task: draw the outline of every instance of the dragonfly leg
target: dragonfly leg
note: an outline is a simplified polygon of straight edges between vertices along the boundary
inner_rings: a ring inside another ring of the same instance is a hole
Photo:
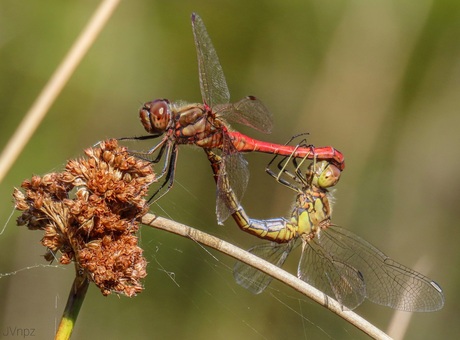
[[[157,144],[152,148],[146,152],[133,150],[128,150],[129,153],[139,158],[155,164],[159,162],[161,159],[165,150],[166,144],[169,144],[170,140],[169,138],[165,137]],[[138,140],[151,139],[149,138],[142,138],[145,137],[151,137],[149,136],[143,136],[139,137],[134,137],[137,138],[131,137],[125,137],[117,139],[118,140]],[[154,160],[147,156],[149,156],[155,153],[159,148],[159,150],[158,154]]]
[[[167,171],[169,167],[171,162],[170,159],[172,156],[173,149],[173,145],[171,143],[167,142],[162,145],[162,146],[156,159],[151,162],[156,163],[160,162],[159,161],[162,157],[166,149],[166,157],[164,163],[163,168],[159,176],[157,176],[157,180],[163,177]]]
[[[299,148],[303,148],[307,146],[306,139],[302,139],[295,147],[292,153],[288,156],[284,156],[277,164],[278,171],[275,173],[270,167],[273,162],[280,155],[276,155],[268,164],[266,168],[266,172],[271,176],[278,182],[283,185],[297,192],[299,188],[287,180],[281,177],[281,176],[285,175],[289,177],[289,179],[299,183],[299,178],[298,174],[300,170],[301,165],[305,162],[306,159],[309,159],[310,155],[305,155],[299,165],[295,156]],[[290,172],[287,168],[288,164],[292,161],[295,167],[295,173]],[[299,136],[294,136],[288,141],[286,145],[290,143],[294,138]]]
[[[291,158],[292,155],[283,157],[281,161],[277,163],[277,168],[280,170],[275,173],[270,167],[273,162],[278,156],[277,154],[268,164],[265,170],[268,174],[274,178],[277,182],[287,187],[296,191],[298,190],[289,182],[282,178],[281,179],[281,174],[283,173],[285,166],[283,163],[287,158]]]
[[[166,142],[169,140],[165,139],[165,141],[160,144],[162,144],[157,156],[155,159],[151,160],[152,163],[158,163],[161,159],[163,155],[167,145],[171,143]],[[149,155],[155,152],[158,147],[159,146],[155,146],[152,150],[148,150],[150,151],[146,154],[150,154]]]
[[[133,141],[134,140],[145,140],[158,138],[162,134],[151,134],[147,135],[139,136],[129,137],[125,137],[117,138],[118,141],[129,140]]]
[[[166,171],[166,176],[164,181],[160,186],[149,199],[148,202],[153,203],[157,201],[165,195],[172,188],[174,181],[175,170],[177,158],[177,144],[171,145],[169,143],[168,148],[167,156],[169,153],[169,155],[165,163],[165,167],[163,168],[162,173],[159,178],[161,178]],[[160,191],[166,186],[167,183],[168,185],[165,191],[152,202],[153,198],[157,196]],[[169,151],[171,147],[173,151]],[[166,170],[167,167],[167,172]]]
[[[301,168],[307,157],[305,157],[299,162],[297,162],[297,158],[294,158],[292,161],[295,168],[295,174],[293,179],[297,182],[305,186],[309,185],[308,181],[306,181],[306,177],[304,175],[301,170]],[[313,161],[313,168],[315,168],[316,162],[317,161],[316,154],[314,154]],[[293,175],[291,174],[289,173],[289,175]]]

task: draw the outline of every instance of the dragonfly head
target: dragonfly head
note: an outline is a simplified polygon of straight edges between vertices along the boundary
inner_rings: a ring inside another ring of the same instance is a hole
[[[310,177],[311,184],[320,188],[325,189],[336,185],[340,178],[341,173],[340,169],[336,166],[326,161],[319,161],[321,162],[316,162],[311,166],[310,173],[306,176]]]
[[[167,129],[168,125],[171,120],[171,115],[170,104],[167,99],[158,99],[153,101],[147,102],[143,105],[139,112],[141,122],[147,132],[151,134],[161,136]]]

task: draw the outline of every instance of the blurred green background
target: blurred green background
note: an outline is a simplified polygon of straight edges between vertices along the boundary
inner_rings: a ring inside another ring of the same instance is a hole
[[[145,134],[136,114],[142,102],[159,98],[200,101],[197,67],[189,14],[194,10],[202,16],[221,60],[234,101],[250,94],[258,96],[274,112],[275,130],[269,137],[240,126],[234,128],[255,137],[283,144],[293,133],[310,132],[309,142],[315,145],[332,145],[345,154],[348,165],[337,188],[333,220],[369,241],[396,260],[435,279],[444,289],[447,304],[440,312],[414,314],[406,334],[407,339],[455,338],[460,332],[459,316],[460,254],[458,250],[460,215],[459,147],[460,143],[460,2],[454,0],[434,1],[187,1],[123,1],[0,187],[0,221],[5,224],[12,210],[11,193],[25,178],[61,169],[67,159],[82,155],[82,150],[105,138]],[[103,296],[91,286],[76,326],[74,338],[123,338],[234,339],[327,338],[354,339],[367,338],[344,321],[283,285],[274,282],[262,295],[253,296],[233,282],[231,270],[234,260],[180,237],[144,227],[139,235],[149,264],[144,293],[134,298]],[[0,1],[0,143],[3,147],[97,6],[96,2],[22,1]],[[39,268],[0,278],[0,331],[5,333],[8,327],[35,329],[36,338],[51,338],[61,315],[74,274],[72,265],[61,269]],[[175,187],[151,211],[208,232],[246,248],[260,241],[239,231],[231,219],[218,227],[215,216],[215,190],[210,168],[202,151],[186,146],[180,148]],[[270,156],[247,154],[252,176],[243,204],[253,218],[287,217],[294,195],[263,173]],[[6,273],[44,262],[39,233],[16,227],[13,218],[0,236],[0,273]],[[395,311],[366,302],[356,312],[385,331]],[[293,252],[285,268],[294,274],[300,254]]]

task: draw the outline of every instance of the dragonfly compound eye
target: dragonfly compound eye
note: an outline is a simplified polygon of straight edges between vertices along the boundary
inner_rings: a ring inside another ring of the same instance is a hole
[[[169,107],[169,101],[165,99],[158,99],[153,101],[145,103],[139,112],[141,122],[147,132],[153,134],[159,135],[163,134],[166,130],[171,118],[171,113]]]
[[[326,188],[334,186],[338,182],[340,178],[341,172],[335,165],[329,163],[321,173],[318,179],[318,186],[322,188]]]

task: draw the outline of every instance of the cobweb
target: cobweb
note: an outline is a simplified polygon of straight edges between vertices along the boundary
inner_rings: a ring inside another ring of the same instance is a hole
[[[141,244],[148,262],[148,275],[144,283],[145,291],[133,298],[110,296],[104,298],[94,286],[90,286],[73,334],[74,338],[125,338],[129,336],[136,338],[221,339],[237,338],[266,339],[279,339],[285,337],[296,339],[363,339],[367,337],[346,322],[294,291],[274,281],[264,293],[255,296],[234,282],[232,270],[235,260],[190,240],[147,227],[143,227],[140,234]],[[59,270],[48,268],[43,258],[44,249],[39,245],[40,235],[15,226],[14,216],[1,236],[0,297],[3,303],[0,314],[0,329],[6,334],[33,330],[37,338],[52,338],[60,319],[74,275],[72,266],[58,266]],[[178,179],[173,190],[161,200],[161,205],[152,205],[150,210],[205,231],[245,248],[261,241],[238,230],[231,219],[223,226],[217,226],[212,191],[203,199],[194,194],[195,190]],[[286,269],[294,274],[299,257],[299,253],[293,252],[287,262]]]

